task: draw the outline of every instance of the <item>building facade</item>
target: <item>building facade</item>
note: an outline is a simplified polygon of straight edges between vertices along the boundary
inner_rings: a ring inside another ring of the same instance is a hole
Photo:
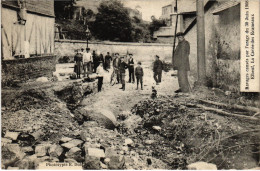
[[[38,0],[12,0],[8,1],[1,1],[1,37],[2,47],[1,45],[2,55],[2,83],[11,82],[15,80],[26,80],[35,77],[41,76],[46,74],[51,76],[51,72],[55,69],[54,61],[54,25],[55,21],[54,8],[54,1]]]

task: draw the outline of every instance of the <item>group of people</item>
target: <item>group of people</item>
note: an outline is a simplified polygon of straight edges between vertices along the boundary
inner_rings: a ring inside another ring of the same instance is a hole
[[[82,47],[81,52],[80,50],[76,50],[76,54],[74,58],[75,64],[74,70],[77,75],[77,78],[80,78],[81,73],[82,69],[84,72],[84,76],[85,78],[87,73],[87,77],[88,77],[90,73],[96,73],[98,66],[102,63],[103,68],[106,70],[110,69],[110,64],[112,60],[112,58],[109,53],[108,51],[107,54],[105,57],[105,60],[103,54],[95,51],[94,50],[92,54],[90,51],[90,48],[86,48],[86,52]]]
[[[116,75],[118,85],[120,82],[122,85],[121,89],[124,91],[125,91],[125,83],[126,69],[128,69],[129,77],[129,83],[135,83],[135,78],[136,76],[137,84],[137,89],[139,88],[139,84],[141,84],[141,88],[143,91],[143,76],[144,74],[142,66],[141,68],[141,64],[140,60],[137,64],[138,64],[136,68],[134,68],[135,62],[133,58],[133,54],[131,53],[127,54],[129,55],[129,58],[127,60],[125,56],[123,56],[119,57],[119,53],[115,53],[115,57],[113,60],[113,67],[115,75]]]
[[[81,68],[83,68],[84,72],[84,78],[87,73],[87,77],[89,77],[89,73],[96,73],[98,81],[98,91],[101,91],[103,82],[104,73],[109,70],[112,62],[113,70],[113,74],[116,74],[117,84],[121,83],[122,84],[121,88],[124,92],[126,83],[125,81],[126,71],[127,68],[129,72],[129,83],[133,83],[137,82],[137,90],[139,87],[139,83],[141,86],[141,90],[143,90],[143,78],[144,74],[142,66],[140,60],[137,64],[137,67],[134,69],[135,61],[132,53],[128,54],[127,59],[125,55],[119,56],[119,53],[115,53],[113,59],[108,51],[104,59],[103,55],[95,52],[90,53],[90,48],[86,48],[85,53],[83,48],[80,53],[78,50],[74,58],[75,66],[74,70],[77,74],[77,78],[80,78]],[[175,35],[178,39],[178,44],[175,50],[175,54],[173,58],[173,64],[174,70],[177,70],[178,81],[179,85],[179,89],[175,91],[176,93],[180,92],[184,92],[186,93],[191,91],[191,89],[188,80],[188,72],[190,69],[189,61],[190,47],[189,42],[185,40],[184,35],[181,31]],[[162,77],[163,63],[158,55],[155,55],[155,60],[153,64],[154,79],[157,85],[161,83]]]

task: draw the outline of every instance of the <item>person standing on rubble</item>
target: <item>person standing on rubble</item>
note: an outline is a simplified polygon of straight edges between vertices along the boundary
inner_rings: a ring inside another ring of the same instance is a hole
[[[175,50],[175,51],[173,59],[173,64],[174,70],[177,70],[178,82],[180,88],[174,92],[178,93],[181,92],[187,93],[190,92],[190,86],[188,80],[188,71],[190,71],[189,57],[190,51],[190,46],[189,42],[185,40],[184,35],[184,33],[180,32],[176,34],[176,36],[178,39],[178,44]]]

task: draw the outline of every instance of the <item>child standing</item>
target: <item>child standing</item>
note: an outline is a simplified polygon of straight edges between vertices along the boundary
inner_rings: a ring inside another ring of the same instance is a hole
[[[144,72],[143,74],[143,68],[141,67],[141,63],[139,60],[138,65],[135,69],[135,74],[137,82],[137,86],[136,90],[138,90],[139,82],[141,83],[141,90],[143,90],[143,76]]]
[[[98,82],[98,92],[100,92],[102,88],[104,73],[105,73],[104,70],[102,61],[100,61],[100,63],[96,70]]]

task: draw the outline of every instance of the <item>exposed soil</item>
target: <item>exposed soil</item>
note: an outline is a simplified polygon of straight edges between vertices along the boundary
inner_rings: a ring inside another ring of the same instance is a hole
[[[122,91],[119,84],[112,86],[108,85],[109,77],[109,72],[106,76],[102,91],[95,94],[86,94],[85,98],[78,101],[76,107],[70,107],[67,105],[73,103],[62,95],[67,92],[60,88],[56,88],[63,82],[57,83],[33,83],[31,87],[26,89],[22,88],[10,90],[1,90],[4,97],[2,101],[2,137],[8,131],[16,131],[22,134],[32,134],[36,132],[40,132],[41,136],[30,146],[34,146],[45,141],[58,144],[62,136],[79,139],[81,131],[89,130],[89,134],[90,142],[101,144],[102,148],[108,149],[112,146],[117,148],[118,154],[125,156],[127,160],[121,169],[186,169],[188,164],[198,161],[203,161],[216,164],[219,169],[247,169],[259,166],[260,136],[259,132],[260,128],[259,122],[255,121],[242,120],[234,117],[221,116],[215,113],[206,111],[196,106],[199,102],[198,99],[208,99],[219,102],[223,100],[227,103],[237,102],[237,97],[233,94],[226,95],[219,91],[208,89],[198,89],[190,95],[182,94],[176,95],[173,91],[178,89],[178,85],[176,77],[171,76],[173,72],[163,73],[163,79],[161,85],[155,85],[152,76],[154,75],[149,68],[150,65],[144,65],[144,90],[135,90],[136,84],[126,83],[126,91]],[[118,123],[115,130],[109,130],[96,126],[91,126],[86,129],[87,120],[83,121],[81,126],[77,121],[73,113],[75,109],[85,108],[84,107],[94,110],[101,109],[111,111],[118,118]],[[243,98],[239,104],[250,104],[255,107],[258,101],[255,97],[251,99]],[[134,143],[126,148],[123,144],[124,140],[130,138]],[[153,85],[157,91],[157,98],[153,99],[151,97]],[[12,143],[18,143],[22,146],[21,140]]]

